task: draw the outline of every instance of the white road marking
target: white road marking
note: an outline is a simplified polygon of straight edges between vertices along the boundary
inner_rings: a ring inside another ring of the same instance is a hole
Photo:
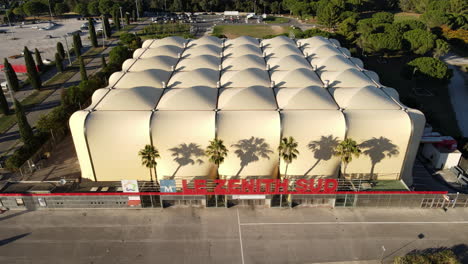
[[[238,226],[239,232],[240,246],[241,254],[242,264],[244,264],[243,246],[242,240],[241,225],[240,221],[239,210],[237,209]]]
[[[268,225],[331,225],[335,224],[342,225],[373,225],[371,224],[378,225],[385,225],[400,224],[398,225],[405,224],[468,224],[468,221],[441,221],[439,222],[293,222],[287,223],[283,222],[273,223],[241,223],[238,225],[243,226]]]

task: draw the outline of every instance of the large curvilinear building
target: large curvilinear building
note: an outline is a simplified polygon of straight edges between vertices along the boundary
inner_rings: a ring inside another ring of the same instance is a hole
[[[289,165],[287,174],[296,177],[314,177],[335,178],[340,175],[341,159],[332,155],[334,147],[344,138],[352,138],[359,143],[363,153],[349,164],[346,174],[355,178],[387,180],[404,180],[407,185],[412,185],[412,169],[425,122],[424,114],[401,104],[397,90],[380,85],[376,72],[364,70],[362,60],[350,57],[350,52],[336,40],[319,37],[295,40],[282,36],[263,40],[250,37],[241,37],[234,39],[221,39],[214,37],[187,39],[176,37],[145,41],[142,48],[135,51],[132,58],[123,63],[122,70],[110,76],[108,87],[95,91],[90,107],[72,114],[70,124],[83,178],[100,181],[117,181],[123,179],[149,180],[149,170],[142,165],[138,153],[146,144],[152,144],[159,150],[161,157],[158,161],[157,172],[159,179],[173,178],[177,180],[209,177],[216,174],[215,165],[209,162],[203,152],[211,139],[222,138],[230,153],[218,169],[221,178],[278,177],[278,173],[284,173],[286,165],[279,157],[278,146],[282,137],[294,137],[299,144],[299,157]]]

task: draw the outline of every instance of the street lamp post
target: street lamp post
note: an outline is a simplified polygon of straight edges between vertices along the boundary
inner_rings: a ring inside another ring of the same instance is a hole
[[[122,23],[123,23],[124,20],[123,19],[122,7],[119,7],[120,11],[120,15]]]
[[[48,0],[49,9],[51,20],[50,18],[51,22],[53,18],[51,8],[50,0]]]
[[[138,3],[138,0],[135,0],[136,8],[137,16],[137,20],[141,19],[140,18],[139,13]]]
[[[382,245],[382,252],[380,260],[381,263],[383,263],[384,254],[386,250],[387,249],[383,246],[385,245]]]
[[[73,65],[72,64],[70,56],[68,43],[67,36],[67,35],[62,36],[64,37],[66,45],[66,50],[68,57],[69,62],[69,66]]]

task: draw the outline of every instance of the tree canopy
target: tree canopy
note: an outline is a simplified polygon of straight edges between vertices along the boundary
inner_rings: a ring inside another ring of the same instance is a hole
[[[423,55],[432,50],[434,47],[436,36],[433,34],[427,31],[419,29],[415,29],[404,33],[403,35],[407,48],[413,52],[414,53],[419,55]]]
[[[452,76],[452,72],[445,63],[438,59],[430,57],[421,57],[415,59],[411,61],[407,64],[407,72],[414,72],[414,75],[424,78],[429,78],[437,80],[448,80]]]

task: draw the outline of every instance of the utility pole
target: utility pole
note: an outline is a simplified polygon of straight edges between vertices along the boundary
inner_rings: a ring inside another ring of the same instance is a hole
[[[7,9],[5,15],[6,13],[7,20],[8,18],[9,27],[11,27],[11,21],[10,21],[8,13],[9,9]]]
[[[137,20],[140,20],[139,12],[138,5],[138,0],[135,0],[136,8],[137,16]]]
[[[51,8],[50,0],[48,0],[49,7],[50,17],[51,17],[50,21],[52,21],[53,18]]]
[[[67,39],[67,35],[62,36],[64,37],[66,45],[66,50],[68,57],[69,62],[69,66],[73,65],[72,64],[70,56],[68,43]]]
[[[122,7],[120,5],[119,10],[120,8],[120,13],[122,24],[124,23],[123,15],[122,11]]]

